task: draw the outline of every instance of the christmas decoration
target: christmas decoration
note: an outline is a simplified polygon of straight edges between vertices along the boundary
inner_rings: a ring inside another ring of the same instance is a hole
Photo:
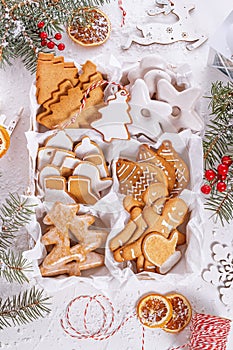
[[[52,40],[54,40],[54,39],[58,41],[62,39],[62,34],[60,33],[56,33],[54,36],[54,38],[49,38],[47,33],[44,31],[40,31],[39,30],[38,35],[41,40],[41,46],[47,46],[47,48],[52,49],[56,46],[59,51],[61,51],[65,49],[65,45],[62,43],[58,44]],[[39,29],[43,29],[45,25],[46,24],[42,21],[38,23],[37,26]]]
[[[62,25],[67,26],[76,11],[82,7],[92,7],[95,5],[102,5],[105,0],[83,0],[85,1],[73,0],[68,1],[62,0],[45,0],[41,1],[33,0],[25,0],[21,2],[14,0],[0,0],[0,66],[7,64],[11,64],[13,59],[20,56],[24,64],[31,72],[35,71],[37,55],[40,51],[47,52],[48,48],[44,40],[54,37],[54,34],[61,31]],[[84,18],[82,11],[77,14],[77,21],[80,20],[80,23],[88,21],[88,18]],[[64,49],[64,46],[59,43],[58,50]],[[42,29],[42,37],[38,35],[38,30]],[[49,44],[50,50],[53,45]]]
[[[72,40],[79,44],[83,46],[97,46],[102,44],[106,42],[109,37],[111,29],[111,25],[107,15],[98,9],[88,8],[81,8],[80,10],[76,11],[70,21],[68,29],[68,33]],[[80,16],[81,12],[84,19],[86,16],[87,20],[84,22],[80,22]]]
[[[119,90],[115,95],[108,98],[107,105],[99,109],[99,111],[102,115],[102,118],[92,123],[91,126],[103,135],[103,140],[109,142],[113,139],[128,139],[129,137],[128,131],[126,125],[127,124],[131,123],[131,119],[129,115],[129,111],[128,100],[129,96],[126,90]]]
[[[117,313],[111,300],[107,297],[103,295],[95,295],[91,296],[85,295],[80,295],[69,302],[64,317],[60,320],[61,326],[65,333],[71,337],[76,339],[101,341],[109,339],[119,331],[130,321],[136,320],[138,314],[134,311],[130,312],[121,320],[122,316]],[[192,349],[215,350],[226,350],[227,339],[230,329],[230,320],[215,316],[196,313],[191,317],[191,310],[187,312],[186,307],[190,308],[189,302],[184,296],[174,293],[166,296],[174,299],[175,309],[174,315],[176,326],[179,325],[181,313],[184,317],[186,326],[190,319],[191,319],[191,333],[189,343],[169,350],[188,348]],[[165,305],[164,297],[160,296],[158,304],[156,298],[149,304],[149,308],[154,309],[154,313],[150,317],[155,319],[157,314],[158,319],[164,316],[159,305],[163,299]],[[140,323],[142,331],[141,336],[141,349],[145,350],[145,332],[146,328]],[[95,323],[95,330],[90,328],[93,324],[93,315],[96,309],[98,313],[98,323]],[[146,295],[139,302],[139,307],[141,304],[140,302],[148,299]],[[183,298],[177,302],[176,297]],[[148,312],[143,309],[143,313]],[[79,316],[74,318],[74,314]],[[153,331],[151,328],[147,331]],[[152,296],[156,294],[149,294]],[[167,329],[162,329],[167,331]]]
[[[189,343],[169,350],[177,350],[186,348],[200,350],[198,349],[207,350],[226,350],[227,343],[227,339],[230,331],[230,320],[223,318],[215,316],[208,315],[196,313],[192,318],[191,333],[190,339]]]
[[[133,42],[137,43],[141,45],[150,45],[155,43],[162,44],[171,44],[178,41],[187,41],[191,43],[186,46],[187,50],[192,50],[200,46],[207,40],[207,36],[197,31],[196,27],[193,23],[190,15],[190,11],[194,9],[195,5],[186,1],[175,0],[175,2],[171,2],[170,0],[156,0],[156,8],[154,12],[154,10],[148,11],[148,15],[153,16],[164,13],[164,15],[173,14],[177,16],[178,20],[174,23],[161,23],[159,22],[155,23],[137,24],[137,29],[141,30],[143,37],[135,36],[129,36],[126,42],[122,47],[124,49],[128,49]]]
[[[9,246],[16,233],[29,222],[32,214],[34,213],[31,205],[27,204],[27,200],[23,200],[17,195],[10,194],[5,203],[0,209],[1,230],[0,231],[0,276],[6,279],[9,283],[15,281],[21,284],[24,282],[29,282],[25,274],[27,272],[31,270],[31,266],[21,254],[17,255],[11,251],[6,250]],[[47,305],[48,297],[44,297],[42,291],[37,290],[33,287],[31,290],[21,293],[17,296],[9,297],[4,301],[0,297],[0,329],[18,324],[18,325],[26,323],[43,316],[50,311]]]
[[[233,154],[232,148],[233,140],[233,122],[232,118],[233,114],[233,86],[231,82],[225,85],[221,82],[217,82],[213,83],[211,91],[212,96],[211,98],[210,107],[212,110],[210,120],[207,126],[203,142],[205,170],[205,178],[210,182],[201,186],[201,191],[205,194],[210,194],[206,200],[205,207],[209,210],[213,211],[213,216],[216,220],[220,219],[221,223],[228,222],[233,219],[233,214],[232,210],[233,202],[233,170],[232,166]]]
[[[232,305],[233,300],[232,299],[233,275],[233,249],[229,246],[223,245],[219,243],[215,243],[211,248],[212,256],[215,264],[211,264],[208,269],[204,270],[202,276],[205,281],[209,282],[218,287],[219,296],[223,304],[228,305]]]

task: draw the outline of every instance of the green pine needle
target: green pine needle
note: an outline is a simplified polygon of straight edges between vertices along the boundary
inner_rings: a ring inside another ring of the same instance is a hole
[[[229,155],[233,160],[233,84],[231,83],[223,84],[223,82],[218,81],[214,83],[213,82],[211,91],[212,97],[210,97],[211,118],[206,130],[203,142],[205,170],[210,169],[216,170],[217,165],[221,163],[221,158],[225,155]],[[225,222],[229,223],[233,218],[233,173],[232,164],[226,180],[227,187],[226,191],[222,192],[217,191],[216,184],[213,186],[210,194],[205,204],[205,208],[213,212],[212,216],[217,222],[219,219],[223,226]]]
[[[31,271],[31,266],[25,258],[23,258],[22,254],[15,255],[13,252],[9,251],[10,252],[4,251],[0,251],[0,277],[1,277],[5,278],[8,282],[13,283],[11,282],[15,281],[21,284],[25,282],[29,282],[27,277],[26,277],[25,273]]]
[[[32,209],[33,205],[27,205],[27,199],[22,200],[18,194],[9,194],[9,197],[4,201],[7,202],[1,206],[0,211],[0,219],[2,226],[0,232],[0,249],[4,249],[8,248],[12,240],[15,236],[15,233],[18,231],[28,223],[30,222],[31,216],[34,212]]]
[[[14,325],[20,325],[28,323],[41,317],[44,317],[51,311],[48,307],[49,303],[48,302],[49,297],[45,297],[42,290],[37,290],[34,286],[31,290],[20,293],[17,297],[16,295],[11,298],[9,297],[4,301],[0,298],[0,329]]]
[[[78,9],[85,7],[93,7],[102,5],[110,0],[39,0],[27,0],[23,2],[16,0],[0,0],[0,67],[11,63],[15,58],[20,57],[24,63],[25,67],[33,73],[36,68],[36,63],[38,52],[53,52],[45,47],[42,47],[37,24],[42,20],[45,24],[44,29],[52,39],[56,31],[61,31],[64,26],[66,27]],[[87,19],[81,11],[77,16],[85,22]]]
[[[212,118],[207,126],[207,128],[203,142],[205,168],[207,169],[213,167],[217,162],[220,163],[222,156],[229,153],[232,153],[233,149],[233,84],[229,83],[225,85],[221,82],[218,81],[212,84],[211,94],[212,95],[210,103],[211,113]]]

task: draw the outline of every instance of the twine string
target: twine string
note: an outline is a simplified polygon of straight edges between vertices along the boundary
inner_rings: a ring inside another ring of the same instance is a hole
[[[122,13],[122,17],[121,28],[124,24],[125,26],[125,18],[127,13],[126,12],[123,7],[123,2],[122,0],[118,0],[118,6]]]
[[[231,321],[227,319],[215,316],[207,315],[203,314],[195,313],[192,319],[191,327],[190,328],[191,332],[190,343],[174,348],[170,350],[178,350],[182,349],[187,348],[191,350],[193,349],[198,350],[226,350],[227,342],[227,338],[230,331],[230,325]]]
[[[78,112],[73,115],[72,118],[61,125],[55,125],[54,128],[59,128],[59,130],[62,130],[68,127],[72,124],[74,124],[76,120],[81,113],[85,108],[86,107],[87,99],[91,91],[92,91],[97,88],[107,84],[117,86],[119,90],[124,90],[126,94],[129,94],[125,87],[124,88],[121,84],[114,82],[115,81],[110,82],[106,80],[100,80],[91,84],[86,91],[82,99],[82,101],[79,109]]]
[[[81,340],[90,339],[99,341],[106,340],[115,335],[128,321],[137,317],[137,315],[135,311],[127,316],[116,326],[113,325],[116,323],[116,313],[113,304],[109,298],[101,294],[92,296],[82,295],[71,300],[67,307],[64,318],[60,320],[61,325],[65,333],[73,338]],[[231,321],[227,319],[215,316],[195,313],[192,318],[190,330],[191,332],[189,343],[170,349],[171,350],[180,350],[186,348],[190,350],[226,350],[227,342],[227,338],[230,331],[230,325]],[[91,305],[99,307],[101,311],[101,316],[100,325],[94,325],[97,327],[96,331],[90,331],[88,325],[88,314],[91,314]],[[83,330],[80,330],[79,325],[75,326],[71,320],[71,315],[73,311],[74,303],[85,302],[83,306],[84,307],[83,316],[79,319],[83,324]],[[141,349],[145,350],[145,327],[140,323],[142,329],[141,342]]]
[[[67,307],[64,319],[60,319],[61,326],[66,334],[74,338],[81,340],[90,339],[99,341],[106,340],[113,336],[130,320],[136,317],[136,312],[134,312],[125,317],[122,322],[120,322],[114,329],[114,324],[116,320],[116,313],[113,305],[110,299],[103,295],[99,295],[89,296],[85,295],[83,296],[79,296],[70,301]],[[96,303],[100,309],[102,313],[102,318],[98,326],[97,330],[91,333],[88,327],[88,314],[92,303]],[[76,325],[76,328],[71,320],[72,307],[75,305],[73,304],[84,301],[85,301],[82,321],[84,330],[82,332]],[[144,350],[145,334],[143,325],[142,328],[142,344],[141,349]]]

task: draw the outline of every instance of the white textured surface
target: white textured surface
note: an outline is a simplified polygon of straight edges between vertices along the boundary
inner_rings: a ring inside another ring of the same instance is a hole
[[[122,51],[120,47],[130,30],[136,34],[135,24],[145,21],[145,10],[153,7],[155,1],[123,0],[123,4],[127,12],[126,27],[120,28],[121,17],[115,1],[103,7],[110,18],[113,27],[111,37],[103,47],[84,49],[67,39],[66,44],[65,56],[78,62],[82,63],[87,59],[103,53],[107,55],[112,54],[121,60],[128,62],[136,61],[144,55],[149,53],[158,52],[170,62],[187,62],[192,66],[194,80],[203,88],[203,95],[209,95],[211,82],[217,80],[226,80],[222,74],[206,66],[208,54],[208,42],[193,52],[187,51],[184,43],[176,43],[170,46],[153,45],[144,47],[134,44],[126,51]],[[37,321],[22,327],[14,327],[0,332],[0,349],[19,350],[43,350],[52,349],[61,350],[65,348],[71,350],[101,349],[114,350],[120,349],[125,350],[140,349],[140,330],[136,321],[132,321],[127,325],[116,335],[107,342],[79,341],[66,336],[60,325],[60,318],[64,316],[65,308],[70,299],[78,295],[100,293],[98,289],[94,290],[88,283],[79,283],[73,287],[65,289],[52,296],[52,312],[46,319]],[[0,113],[6,114],[9,119],[23,106],[25,110],[22,118],[13,135],[10,149],[6,156],[0,160],[0,170],[2,174],[0,181],[0,201],[4,200],[8,193],[17,191],[21,193],[26,190],[28,182],[28,158],[24,133],[29,128],[29,90],[34,77],[27,72],[19,61],[15,61],[12,67],[7,67],[5,71],[0,71]],[[120,286],[114,281],[105,285],[104,292],[122,309],[127,309],[128,305],[133,306],[139,296],[146,292],[155,291],[162,293],[175,290],[179,291],[189,298],[194,309],[198,312],[205,312],[233,319],[233,308],[224,306],[220,301],[217,287],[203,281],[200,274],[184,285],[181,280],[179,285],[175,286],[156,282],[146,281],[136,284],[132,280],[125,286]],[[205,2],[196,0],[196,9],[192,14],[193,19],[208,35],[212,35],[218,26],[232,9],[232,0],[215,1],[207,0]],[[205,258],[203,268],[207,267],[212,261],[210,246],[214,241],[233,245],[230,237],[233,225],[222,227],[208,222],[205,231],[205,239],[203,250]],[[174,345],[185,344],[187,333],[183,333],[177,337],[170,335],[165,337],[161,330],[146,331],[145,350],[165,350]],[[18,292],[21,288],[16,284],[11,284],[1,281],[0,297],[4,298]],[[15,244],[20,248],[27,247],[25,236],[20,236]],[[203,117],[207,118],[207,100],[203,99],[200,106]],[[233,349],[233,337],[232,335],[228,345],[228,350]]]

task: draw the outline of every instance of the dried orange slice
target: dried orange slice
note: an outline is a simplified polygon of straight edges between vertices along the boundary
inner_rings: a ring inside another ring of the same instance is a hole
[[[111,24],[106,14],[100,10],[95,8],[91,8],[85,7],[87,8],[82,8],[76,11],[68,27],[68,33],[72,40],[79,44],[83,46],[96,46],[104,43],[109,37],[111,30]],[[79,14],[82,12],[83,17],[86,17],[86,21],[81,24]]]
[[[137,311],[138,317],[141,323],[145,326],[152,328],[161,328],[171,319],[172,315],[172,306],[170,301],[165,297],[161,295],[157,294],[150,294],[140,299],[137,305]]]
[[[191,319],[192,315],[192,309],[190,304],[188,300],[182,295],[177,293],[172,293],[174,294],[168,294],[167,293],[166,298],[171,302],[173,310],[172,317],[166,324],[167,325],[163,326],[163,330],[164,330],[171,333],[177,333],[184,329],[187,326]]]
[[[0,124],[0,158],[6,153],[10,145],[10,136],[6,129],[2,126]]]

